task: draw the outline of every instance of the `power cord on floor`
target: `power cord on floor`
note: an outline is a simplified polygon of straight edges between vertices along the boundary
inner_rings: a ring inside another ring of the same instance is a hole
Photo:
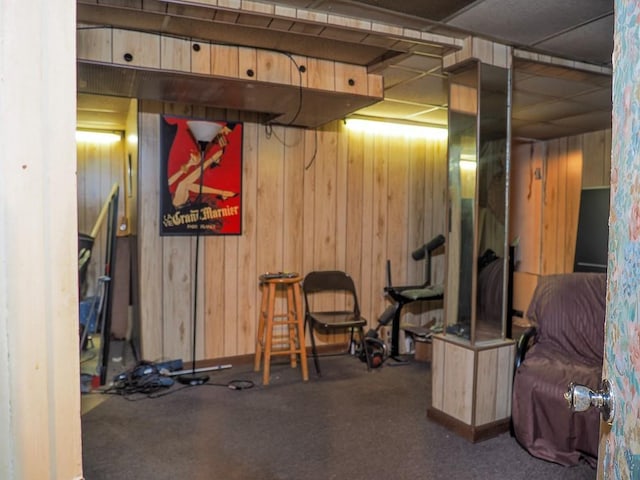
[[[113,384],[100,393],[107,394],[119,395],[130,401],[135,401],[145,399],[154,399],[163,397],[192,387],[192,385],[185,385],[179,388],[169,390],[175,383],[171,377],[162,374],[155,364],[148,362],[140,362],[129,371],[118,374],[114,379]],[[254,387],[254,383],[249,380],[234,379],[226,383],[204,383],[203,385],[219,387],[225,387],[231,390],[246,390]]]
[[[128,401],[136,401],[148,399],[156,399],[177,393],[186,389],[194,387],[194,385],[183,385],[178,388],[167,390],[164,389],[171,388],[163,386],[151,392],[147,387],[143,390],[124,390],[111,387],[101,393],[105,394],[116,394],[121,396]],[[249,380],[233,380],[225,384],[219,383],[205,383],[197,386],[223,387],[232,390],[246,390],[254,387],[254,383]]]

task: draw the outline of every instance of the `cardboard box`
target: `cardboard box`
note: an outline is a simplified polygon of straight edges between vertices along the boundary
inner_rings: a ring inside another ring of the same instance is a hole
[[[415,344],[415,349],[414,360],[422,362],[431,362],[432,356],[432,345],[431,341],[428,341],[416,339]]]

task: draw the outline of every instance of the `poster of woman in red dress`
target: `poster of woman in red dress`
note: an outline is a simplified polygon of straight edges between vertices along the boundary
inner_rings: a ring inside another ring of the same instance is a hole
[[[165,115],[161,119],[161,235],[194,235],[199,228],[201,235],[240,235],[242,226],[242,123],[216,122],[221,127],[219,133],[206,147],[204,156],[201,155],[200,147],[188,129],[187,122],[192,119],[182,117]]]

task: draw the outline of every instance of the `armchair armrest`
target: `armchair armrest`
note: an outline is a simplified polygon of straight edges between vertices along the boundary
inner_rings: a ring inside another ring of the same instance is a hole
[[[535,338],[537,334],[537,327],[531,326],[524,331],[520,337],[517,343],[516,349],[515,362],[514,374],[524,360],[527,351],[532,343],[533,339],[535,343]]]

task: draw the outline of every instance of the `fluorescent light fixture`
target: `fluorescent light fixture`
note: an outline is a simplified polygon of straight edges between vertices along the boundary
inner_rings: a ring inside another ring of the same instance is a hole
[[[476,170],[477,166],[477,162],[474,160],[460,160],[459,162],[459,166],[461,170],[472,171]]]
[[[370,133],[392,136],[402,136],[416,138],[425,138],[435,140],[442,140],[447,138],[448,133],[447,129],[412,124],[396,123],[356,118],[349,118],[344,121],[348,129],[354,131],[362,131]]]
[[[81,143],[109,144],[119,142],[122,138],[122,134],[118,132],[109,131],[89,130],[76,130],[76,142]]]

